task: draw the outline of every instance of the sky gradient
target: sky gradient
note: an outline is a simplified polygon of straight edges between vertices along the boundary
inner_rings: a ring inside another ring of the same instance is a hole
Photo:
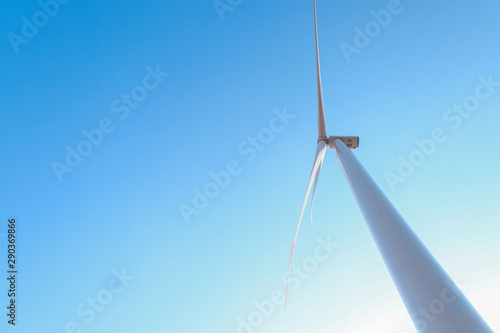
[[[415,332],[353,198],[332,150],[327,151],[315,197],[314,226],[310,227],[308,206],[295,250],[294,262],[297,267],[286,313],[282,302],[292,241],[315,152],[317,104],[312,0],[246,1],[65,1],[5,1],[0,4],[0,57],[2,110],[0,114],[1,200],[0,256],[6,258],[7,218],[18,218],[18,322],[15,328],[1,321],[2,332],[215,332],[219,333],[284,332]],[[387,1],[318,1],[318,31],[328,135],[359,135],[361,144],[355,155],[494,330],[500,330],[497,310],[500,296],[500,226],[497,206],[500,198],[498,131],[500,120],[500,37],[499,1],[487,0],[469,2],[417,0]],[[4,310],[7,283],[0,283]]]

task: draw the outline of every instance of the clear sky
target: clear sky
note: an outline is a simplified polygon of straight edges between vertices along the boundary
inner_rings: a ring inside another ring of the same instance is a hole
[[[286,313],[282,303],[291,245],[314,155],[317,131],[313,11],[312,0],[281,1],[67,1],[3,1],[0,5],[0,87],[2,106],[0,117],[1,195],[0,259],[2,275],[7,271],[7,218],[17,217],[17,328],[6,323],[7,281],[0,282],[2,332],[206,332],[229,333],[276,332],[413,332],[410,321],[361,216],[332,150],[328,149],[316,193],[313,228],[307,209],[295,251],[295,271]],[[494,330],[500,330],[497,311],[500,295],[499,150],[497,145],[500,120],[500,3],[494,0],[462,1],[401,0],[351,1],[318,1],[318,23],[327,127],[330,135],[360,135],[360,147],[354,153],[444,267],[456,281]]]

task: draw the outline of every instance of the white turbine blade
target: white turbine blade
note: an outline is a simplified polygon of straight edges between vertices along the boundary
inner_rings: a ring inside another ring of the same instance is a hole
[[[326,128],[324,108],[322,89],[321,77],[320,68],[319,49],[318,44],[317,23],[316,14],[316,1],[314,0],[314,13],[315,35],[316,56],[317,78],[318,102],[318,139],[327,139]]]
[[[321,161],[315,176],[314,182],[312,195],[311,202],[311,225],[313,225],[313,206],[315,195],[315,191],[317,183],[320,173],[323,162],[326,150],[327,149],[323,150],[323,156],[321,159]],[[322,142],[324,142],[323,140]]]
[[[319,51],[318,42],[317,25],[316,12],[316,0],[314,0],[314,13],[315,35],[316,56],[317,78],[318,102],[318,139],[326,139],[326,127],[324,109],[323,101],[322,88],[320,68]],[[314,197],[315,195],[315,191],[321,168],[324,156],[324,151],[323,154],[323,158],[321,158],[321,162],[318,168],[318,170],[315,176],[312,196],[311,203],[311,224],[313,224],[313,217],[312,219]]]
[[[300,215],[293,243],[292,248],[289,265],[287,284],[286,292],[286,296],[285,309],[286,309],[287,298],[288,294],[288,286],[290,275],[293,256],[295,246],[301,222],[307,201],[313,182],[316,184],[315,180],[317,180],[317,175],[319,175],[319,171],[323,161],[325,154],[326,150],[326,146],[327,146],[325,141],[318,141],[317,148],[314,162],[307,188],[304,200],[302,206]]]

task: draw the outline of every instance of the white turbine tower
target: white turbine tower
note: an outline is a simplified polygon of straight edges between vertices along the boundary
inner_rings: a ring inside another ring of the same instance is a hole
[[[418,332],[439,333],[474,333],[493,332],[464,295],[391,203],[350,150],[356,148],[359,143],[358,137],[345,137],[333,136],[327,137],[322,93],[316,18],[316,1],[314,0],[314,12],[318,100],[318,138],[316,154],[300,215],[291,252],[288,274],[289,280],[294,248],[305,207],[312,186],[311,213],[311,223],[314,194],[327,146],[335,150],[337,158],[373,238],[402,300]],[[288,297],[288,285],[287,283],[286,302]]]

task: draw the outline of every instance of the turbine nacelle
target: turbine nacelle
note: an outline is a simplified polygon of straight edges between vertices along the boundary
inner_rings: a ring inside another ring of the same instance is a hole
[[[333,149],[334,147],[334,140],[337,139],[341,140],[349,149],[356,149],[359,145],[359,137],[357,136],[330,136],[327,143],[328,143],[329,148]]]

